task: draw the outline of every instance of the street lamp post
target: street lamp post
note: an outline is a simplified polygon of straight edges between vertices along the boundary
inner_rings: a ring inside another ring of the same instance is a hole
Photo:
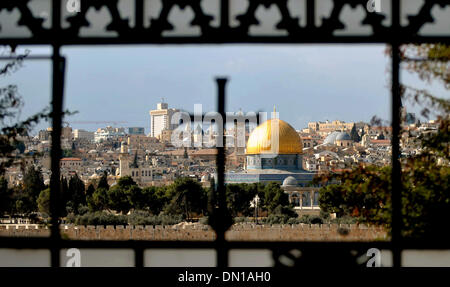
[[[256,225],[258,222],[257,220],[258,216],[258,207],[260,199],[258,195],[256,195],[252,201],[250,203],[250,207],[254,207],[255,209],[254,213],[255,221]]]

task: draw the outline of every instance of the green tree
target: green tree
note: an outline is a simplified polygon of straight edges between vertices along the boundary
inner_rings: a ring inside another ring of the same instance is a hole
[[[138,186],[136,185],[132,185],[128,190],[130,204],[133,209],[137,209],[141,210],[146,209],[147,205],[147,201],[146,194],[144,194],[142,189]]]
[[[107,179],[107,173],[105,170],[104,172],[98,183],[97,188],[105,188],[107,190],[109,189],[109,185]]]
[[[108,192],[108,206],[112,209],[125,214],[133,207],[131,202],[132,192],[133,194],[133,198],[136,200],[139,195],[137,195],[138,189],[141,190],[137,186],[136,182],[129,176],[120,177],[116,185],[111,187]]]
[[[351,171],[343,172],[342,174],[328,175],[322,177],[324,186],[319,191],[319,202],[321,209],[325,212],[336,213],[338,217],[351,216],[358,218],[362,222],[374,224],[388,224],[390,221],[390,210],[389,212],[390,197],[391,167],[385,167],[369,166],[365,167],[356,167]],[[334,184],[324,185],[333,180]],[[319,177],[315,181],[320,182]]]
[[[92,196],[95,191],[95,186],[94,188],[93,184],[89,184],[89,185],[86,191],[86,196],[89,197],[87,196]]]
[[[42,191],[41,192],[37,200],[38,207],[39,211],[48,215],[50,214],[50,189],[48,188]]]
[[[226,187],[227,206],[233,217],[235,217],[239,215],[248,216],[252,215],[254,209],[250,207],[250,203],[257,193],[257,185],[253,184],[228,184]]]
[[[23,186],[23,192],[18,196],[18,200],[21,200],[19,207],[20,212],[25,214],[29,214],[37,210],[37,205],[36,201],[39,196],[41,191],[45,189],[45,186],[42,174],[40,168],[36,168],[33,166],[29,166],[24,175]]]
[[[264,195],[262,198],[262,206],[270,213],[272,213],[279,205],[284,206],[288,206],[289,204],[289,199],[288,194],[287,194],[283,191],[278,183],[274,182],[270,182],[265,185],[263,189]]]
[[[123,176],[118,179],[117,184],[118,185],[126,189],[130,188],[131,186],[135,186],[137,185],[135,181],[133,180],[131,176]]]
[[[13,190],[8,188],[8,184],[7,180],[3,177],[0,177],[0,216],[2,216],[6,213],[11,216],[14,209],[13,192],[11,191]]]
[[[68,188],[69,200],[66,204],[72,209],[75,214],[78,214],[80,205],[86,205],[86,201],[85,186],[83,181],[79,178],[77,174],[74,174],[70,179],[68,183]]]
[[[61,203],[60,201],[61,206],[60,215],[64,217],[65,216],[67,216],[67,208],[68,204],[71,199],[69,191],[67,179],[65,177],[61,177],[60,181],[61,189]],[[69,207],[69,208],[72,213],[71,207]]]
[[[356,129],[356,125],[353,125],[352,129],[351,130],[350,135],[351,139],[355,142],[360,142],[360,140],[361,140],[359,135]]]
[[[190,219],[194,213],[198,214],[202,214],[206,211],[207,205],[207,195],[205,191],[199,183],[189,178],[178,178],[172,185],[167,188],[168,195],[171,200],[166,209],[167,212],[173,214],[182,214],[186,219]]]
[[[93,184],[91,182],[86,190],[86,203],[90,211],[94,211],[93,195],[95,192],[95,188]]]
[[[129,194],[128,190],[117,184],[110,188],[107,195],[108,195],[108,207],[111,209],[124,214],[128,213],[128,212],[131,208],[131,204],[129,198]]]
[[[402,232],[403,236],[411,238],[434,239],[443,239],[443,236],[448,235],[446,231],[450,228],[450,223],[444,215],[450,208],[450,167],[431,162],[414,158],[406,161],[402,169],[402,211],[403,227]],[[351,216],[363,223],[391,226],[391,167],[383,167],[369,166],[367,167],[359,167],[339,175],[332,175],[333,179],[339,181],[339,184],[330,184],[321,188],[319,200],[321,208],[326,212],[337,213],[340,217]],[[326,176],[327,180],[330,180],[330,176]]]
[[[94,192],[91,197],[88,197],[87,202],[88,206],[91,211],[102,211],[108,209],[109,203],[108,190],[104,188],[97,188]]]
[[[145,200],[145,204],[143,204],[144,208],[142,209],[148,209],[148,211],[152,213],[150,214],[156,215],[160,214],[160,213],[168,203],[170,199],[168,197],[166,193],[165,187],[157,187],[153,186],[151,187],[147,187],[142,190],[143,196]]]

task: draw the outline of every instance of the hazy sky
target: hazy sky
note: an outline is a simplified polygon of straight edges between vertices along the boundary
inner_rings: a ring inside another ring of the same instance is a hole
[[[382,45],[211,45],[204,46],[184,45],[156,45],[152,46],[115,46],[69,47],[63,49],[63,54],[67,56],[67,66],[65,96],[65,107],[79,113],[66,119],[72,127],[91,130],[108,125],[128,127],[133,126],[145,127],[147,134],[150,130],[149,110],[154,108],[162,97],[173,107],[193,111],[194,104],[203,104],[203,112],[214,111],[217,91],[214,79],[217,75],[229,77],[227,88],[227,111],[272,111],[275,104],[281,117],[297,129],[305,127],[309,121],[339,120],[350,121],[369,121],[373,115],[390,120],[389,73],[389,59],[384,52],[386,48]],[[31,114],[49,104],[51,81],[50,61],[25,61],[22,68],[13,74],[0,78],[0,86],[12,83],[19,85],[19,91],[25,101],[21,118]],[[421,87],[426,86],[408,73],[403,73],[403,80]],[[437,83],[430,89],[442,97],[448,97],[449,93],[440,88]],[[33,54],[48,54],[51,50],[41,47],[29,47]],[[40,128],[48,126],[44,123]]]

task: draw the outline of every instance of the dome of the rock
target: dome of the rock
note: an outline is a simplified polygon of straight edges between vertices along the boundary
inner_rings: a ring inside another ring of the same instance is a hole
[[[302,154],[302,143],[300,137],[293,127],[283,120],[277,119],[271,119],[263,123],[253,130],[249,137],[247,144],[246,153],[247,155],[258,154]],[[272,127],[274,130],[273,136],[278,137],[278,140],[272,140]]]

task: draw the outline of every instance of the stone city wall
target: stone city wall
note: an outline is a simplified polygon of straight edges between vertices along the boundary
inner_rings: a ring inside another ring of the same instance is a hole
[[[232,241],[242,240],[255,241],[319,241],[323,240],[330,241],[362,241],[385,240],[389,239],[386,231],[383,227],[349,224],[323,224],[267,225],[258,225],[246,223],[244,224],[234,224],[226,234],[226,239]],[[211,241],[215,239],[215,234],[211,227],[197,223],[193,224],[182,223],[177,225],[165,226],[160,225],[152,226],[84,226],[62,225],[61,230],[62,237],[66,239],[97,240],[166,240],[172,241],[181,240]],[[45,237],[50,235],[50,231],[47,227],[35,225],[0,225],[0,236],[19,237]]]

